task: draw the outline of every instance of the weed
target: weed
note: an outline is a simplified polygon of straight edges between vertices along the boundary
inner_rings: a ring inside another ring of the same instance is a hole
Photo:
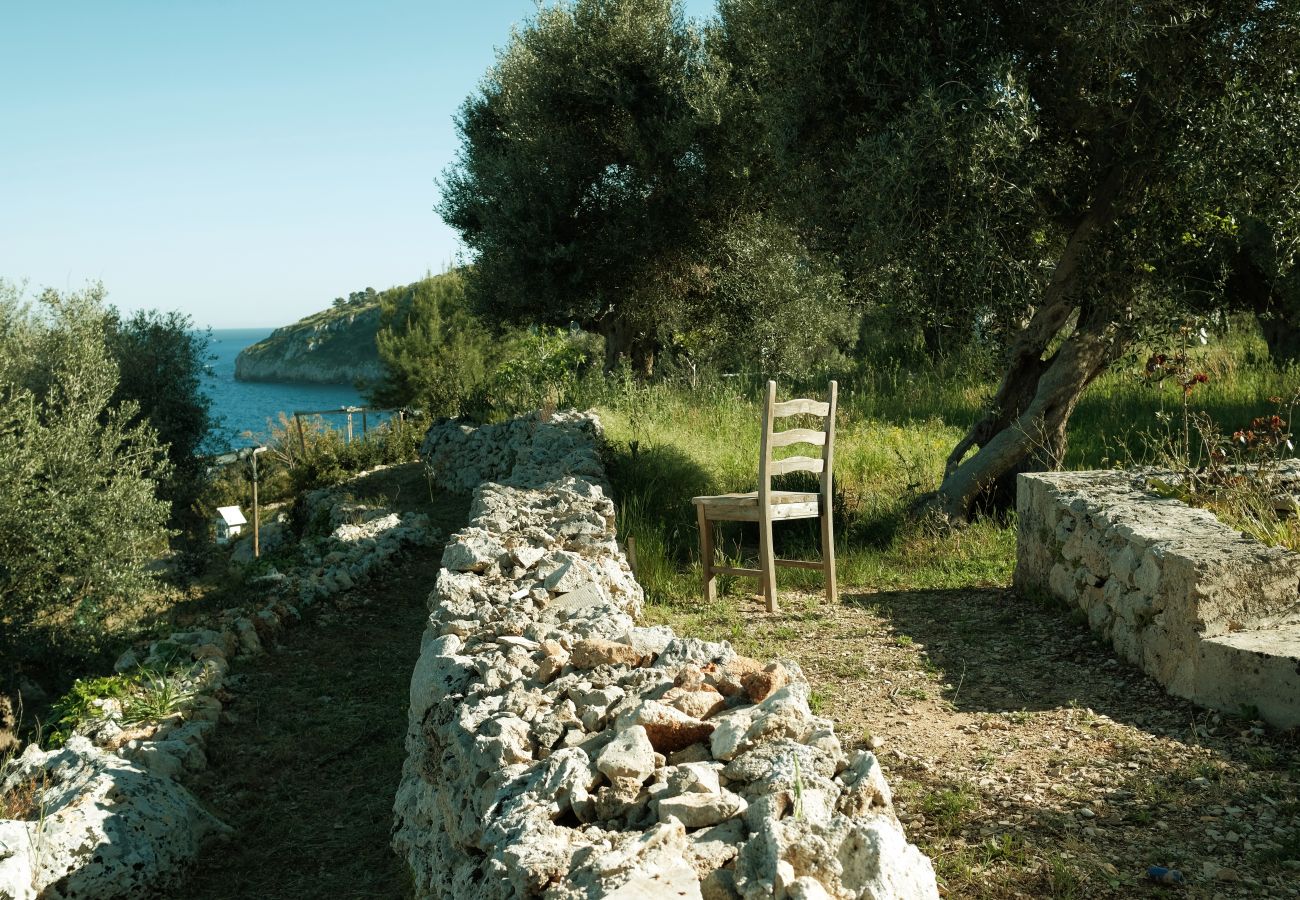
[[[1062,900],[1073,900],[1085,897],[1086,880],[1079,870],[1059,857],[1049,857],[1044,863],[1041,870],[1044,884],[1045,896]]]
[[[160,673],[144,672],[122,706],[122,721],[125,725],[159,721],[183,709],[194,696],[194,692],[183,687],[178,679]]]
[[[46,740],[46,745],[51,748],[61,747],[74,732],[78,726],[99,716],[103,701],[113,701],[120,704],[128,698],[133,687],[133,679],[122,674],[89,679],[77,679],[67,693],[53,704],[48,725],[51,729]]]
[[[920,808],[928,820],[934,823],[942,830],[949,833],[962,827],[970,815],[978,809],[978,797],[970,788],[964,785],[958,786],[922,795],[920,802]]]

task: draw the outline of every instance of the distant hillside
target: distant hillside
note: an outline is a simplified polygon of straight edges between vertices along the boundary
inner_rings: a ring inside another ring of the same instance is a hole
[[[352,294],[349,299],[275,331],[267,338],[243,350],[237,357],[235,379],[243,381],[337,384],[371,383],[381,378],[382,370],[375,339],[380,322],[379,295],[368,289]]]

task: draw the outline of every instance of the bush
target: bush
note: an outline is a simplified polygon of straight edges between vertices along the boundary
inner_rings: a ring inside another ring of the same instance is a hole
[[[488,389],[491,410],[499,417],[509,417],[541,408],[557,408],[572,405],[581,373],[590,356],[581,335],[541,326],[524,332],[510,342],[502,359],[496,368]]]
[[[137,421],[147,421],[166,447],[172,475],[161,485],[162,496],[173,504],[173,518],[179,518],[188,512],[202,490],[205,472],[200,454],[211,450],[207,446],[212,426],[211,401],[202,391],[202,372],[210,356],[208,348],[209,335],[196,331],[190,317],[177,312],[140,311],[125,319],[115,310],[110,310],[106,320],[108,347],[120,372],[111,405],[119,406],[132,401],[138,405]]]
[[[46,662],[92,652],[104,646],[106,621],[151,590],[154,581],[146,566],[167,550],[169,504],[157,496],[157,486],[172,472],[153,429],[138,420],[139,406],[131,401],[113,406],[119,373],[105,339],[107,318],[101,287],[64,295],[46,290],[36,311],[22,301],[18,288],[0,281],[0,656],[12,666],[46,655]]]

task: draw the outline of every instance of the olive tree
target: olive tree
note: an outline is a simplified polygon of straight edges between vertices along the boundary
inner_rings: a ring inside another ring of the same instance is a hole
[[[140,598],[153,582],[146,565],[166,551],[169,504],[158,496],[157,486],[170,473],[166,455],[151,426],[139,420],[136,401],[112,404],[119,374],[106,340],[107,313],[99,286],[77,293],[44,292],[33,309],[14,285],[0,281],[0,657],[11,667],[39,655],[63,656],[93,651],[103,641],[105,619]]]
[[[1001,327],[1004,373],[984,412],[950,453],[941,486],[926,506],[957,522],[1022,469],[1056,465],[1064,452],[1068,421],[1085,388],[1156,320],[1223,300],[1238,221],[1267,222],[1279,273],[1293,272],[1297,232],[1296,206],[1300,39],[1296,5],[1260,0],[1123,2],[1004,0],[874,0],[818,0],[792,5],[769,0],[722,0],[723,21],[734,60],[749,69],[768,152],[787,183],[773,194],[800,213],[810,239],[836,249],[852,279],[908,317],[941,327]]]
[[[541,7],[531,21],[515,32],[457,118],[462,144],[458,160],[444,175],[439,211],[473,253],[467,288],[477,308],[494,322],[566,326],[572,322],[606,337],[606,366],[627,355],[638,370],[649,371],[663,330],[679,322],[690,304],[693,269],[704,252],[712,214],[731,180],[727,172],[711,168],[710,142],[719,139],[721,73],[714,70],[699,33],[685,22],[677,0],[574,0]]]

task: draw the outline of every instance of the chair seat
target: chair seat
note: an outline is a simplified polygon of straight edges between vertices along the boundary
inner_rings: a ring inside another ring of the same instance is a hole
[[[744,521],[759,521],[759,500],[756,492],[693,497],[692,502],[698,507],[702,507],[707,518],[711,520]],[[820,513],[820,495],[814,492],[772,491],[770,495],[771,518],[775,520],[810,518],[817,518]]]

